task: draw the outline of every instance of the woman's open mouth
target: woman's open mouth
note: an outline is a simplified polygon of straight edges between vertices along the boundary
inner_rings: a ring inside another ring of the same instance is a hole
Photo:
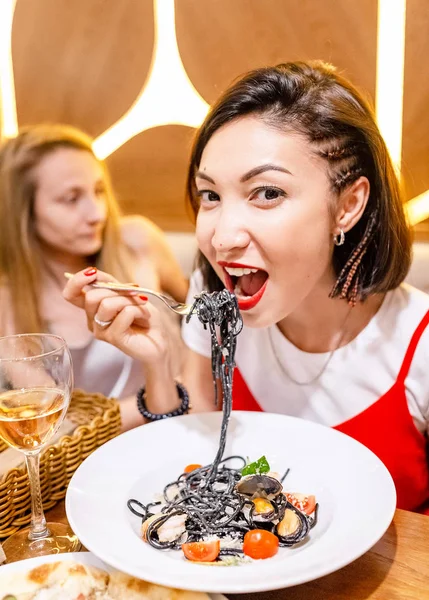
[[[253,267],[236,263],[218,262],[223,267],[225,275],[225,284],[228,290],[236,295],[239,307],[242,311],[253,309],[261,299],[266,289],[268,278],[268,274],[266,271]]]

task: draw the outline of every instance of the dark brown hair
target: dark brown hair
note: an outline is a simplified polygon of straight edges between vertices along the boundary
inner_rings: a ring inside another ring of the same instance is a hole
[[[398,181],[385,144],[377,127],[371,107],[352,84],[336,73],[335,68],[321,61],[288,63],[253,71],[243,76],[226,91],[212,108],[205,121],[197,133],[192,152],[187,182],[188,199],[196,216],[199,208],[195,185],[195,174],[198,169],[203,151],[213,134],[222,126],[241,117],[252,115],[261,119],[270,126],[279,130],[299,133],[308,140],[316,154],[326,160],[327,170],[333,191],[338,195],[361,176],[367,177],[370,184],[370,196],[365,210],[360,220],[346,235],[344,245],[334,247],[333,264],[338,279],[330,295],[344,298],[353,303],[358,299],[363,300],[370,294],[394,289],[403,281],[409,269],[411,257],[411,233],[406,221]],[[208,288],[215,291],[223,286],[205,257],[201,253],[198,261]]]

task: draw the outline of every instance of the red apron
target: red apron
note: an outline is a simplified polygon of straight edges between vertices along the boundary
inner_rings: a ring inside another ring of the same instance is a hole
[[[427,446],[427,438],[417,430],[408,408],[405,390],[405,383],[417,345],[425,329],[429,323],[429,310],[412,336],[396,381],[388,391],[369,407],[347,421],[333,428],[349,435],[363,444],[378,456],[389,470],[397,488],[397,508],[429,513],[429,468]],[[234,373],[233,400],[234,410],[263,411],[250,392],[238,369]]]

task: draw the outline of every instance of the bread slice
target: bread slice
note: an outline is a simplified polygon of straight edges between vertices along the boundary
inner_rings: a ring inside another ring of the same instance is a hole
[[[78,563],[73,561],[59,561],[43,564],[25,573],[15,573],[2,578],[0,573],[0,600],[8,595],[13,596],[18,600],[51,600],[75,600],[81,595],[80,600],[84,600],[88,597],[96,598],[102,600],[105,595],[109,579],[109,573],[95,567]]]
[[[209,596],[205,593],[174,589],[146,582],[127,575],[118,571],[114,571],[110,576],[108,588],[108,593],[112,600],[209,600]]]
[[[25,573],[15,573],[2,577],[0,572],[0,600],[15,598],[17,600],[209,600],[209,596],[205,593],[180,590],[170,588],[146,582],[116,571],[110,574],[103,570],[92,566],[71,561],[59,561],[43,564]]]

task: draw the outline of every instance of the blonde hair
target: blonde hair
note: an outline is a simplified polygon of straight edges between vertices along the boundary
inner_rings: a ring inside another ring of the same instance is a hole
[[[33,226],[33,207],[37,181],[33,171],[44,157],[60,148],[70,148],[89,152],[94,156],[91,138],[77,129],[63,125],[38,125],[23,129],[17,137],[6,141],[0,148],[0,222],[2,232],[0,238],[0,287],[4,287],[7,291],[14,319],[14,329],[16,333],[28,333],[44,331],[45,327],[40,313],[39,300],[41,295],[40,274],[42,259],[40,248]],[[111,273],[121,280],[128,281],[132,280],[126,266],[129,262],[128,250],[121,240],[119,207],[114,196],[108,172],[104,164],[100,163],[103,167],[106,188],[107,218],[103,234],[103,244],[101,250],[91,258],[91,264]]]

